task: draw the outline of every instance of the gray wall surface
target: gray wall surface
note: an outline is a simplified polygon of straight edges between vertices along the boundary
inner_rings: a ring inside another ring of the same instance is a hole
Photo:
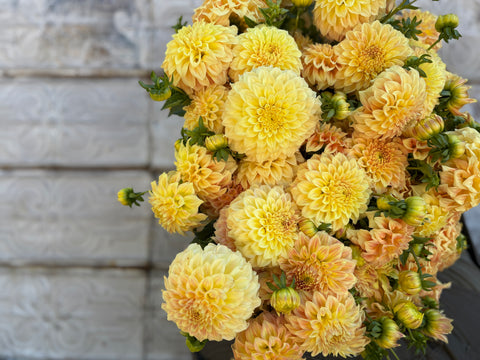
[[[174,360],[191,359],[182,337],[160,308],[163,278],[173,257],[189,242],[188,238],[168,235],[154,220],[148,205],[133,210],[119,205],[116,200],[116,190],[129,185],[139,190],[149,188],[149,184],[161,171],[173,168],[173,143],[179,136],[183,120],[160,111],[161,104],[152,102],[136,81],[147,76],[151,70],[159,71],[166,45],[173,32],[172,27],[180,15],[188,19],[202,0],[0,0],[0,331],[0,358],[29,359],[139,359]],[[463,39],[445,46],[442,55],[450,70],[470,79],[472,96],[480,98],[480,0],[434,1],[419,0],[437,13],[455,12],[460,15]],[[476,104],[469,109],[480,119],[480,107]],[[479,218],[479,211],[468,215],[474,220]],[[471,221],[476,224],[476,234],[480,233],[479,221]]]

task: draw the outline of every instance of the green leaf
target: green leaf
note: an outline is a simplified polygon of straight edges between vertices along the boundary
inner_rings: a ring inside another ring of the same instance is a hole
[[[259,24],[250,18],[246,16],[244,16],[245,23],[246,23],[249,28],[253,28],[257,26]]]
[[[217,220],[213,220],[204,226],[202,230],[198,231],[193,231],[195,235],[195,236],[191,243],[195,243],[200,245],[203,248],[209,244],[214,242],[212,238],[213,235],[215,230],[214,225],[216,221]]]

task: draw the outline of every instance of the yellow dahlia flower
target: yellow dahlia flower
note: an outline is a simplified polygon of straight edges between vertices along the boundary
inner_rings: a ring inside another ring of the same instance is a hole
[[[234,239],[235,245],[238,251],[251,262],[254,267],[277,266],[279,259],[286,256],[288,252],[293,246],[297,237],[297,223],[298,217],[295,205],[288,194],[280,186],[272,187],[265,185],[260,187],[251,188],[240,194],[230,205],[227,218],[228,236]]]
[[[179,30],[177,34],[173,35],[173,39],[168,43],[164,61],[162,67],[169,78],[173,78],[173,84],[181,88],[188,93],[200,90],[205,87],[216,84],[221,85],[227,81],[227,72],[233,57],[232,48],[236,40],[237,27],[226,27],[202,22],[196,22],[191,26],[186,26]]]
[[[194,189],[193,184],[188,182],[180,182],[180,175],[175,172],[168,172],[159,176],[158,185],[154,180],[151,184],[151,188],[149,200],[155,217],[159,219],[159,223],[170,233],[175,232],[182,234],[199,226],[201,222],[207,218],[205,214],[198,213],[198,209],[202,202],[196,195]]]
[[[289,70],[282,70],[272,67],[261,67],[242,75],[238,82],[234,83],[226,101],[223,122],[225,129],[225,134],[229,140],[229,144],[232,150],[245,154],[252,160],[259,162],[276,159],[282,156],[292,156],[300,146],[313,132],[317,121],[321,112],[320,103],[315,94],[301,77]]]
[[[258,277],[250,265],[238,252],[234,252],[222,245],[209,244],[203,249],[197,244],[191,244],[182,252],[177,255],[170,266],[168,276],[164,278],[165,286],[162,308],[167,312],[167,319],[176,323],[179,329],[202,341],[207,339],[216,341],[227,340],[232,340],[236,334],[246,329],[248,325],[247,320],[252,316],[254,309],[260,305],[261,301],[258,295],[259,286]]]
[[[201,117],[205,126],[211,131],[222,134],[223,130],[222,120],[221,120],[228,91],[224,86],[218,85],[213,85],[194,93],[191,97],[191,102],[189,106],[184,107],[185,113],[184,117],[185,119],[184,128],[190,130],[195,129],[198,125],[200,116]]]
[[[178,142],[175,150],[176,168],[183,181],[191,182],[193,184],[196,194],[203,200],[215,199],[221,196],[225,193],[232,182],[232,175],[235,171],[237,167],[235,160],[229,156],[228,161],[219,161],[215,160],[210,152],[204,147],[197,145],[183,144],[182,142]]]
[[[295,201],[302,211],[302,216],[312,220],[317,226],[322,223],[331,223],[333,231],[337,231],[347,224],[352,219],[355,223],[360,214],[367,210],[367,205],[370,197],[369,180],[364,170],[360,168],[355,159],[350,159],[339,153],[333,156],[328,154],[315,155],[304,164],[298,171],[297,177],[292,185],[291,192]]]
[[[339,41],[343,40],[348,31],[352,30],[357,24],[370,22],[380,15],[385,10],[386,4],[386,0],[353,0],[349,1],[339,0],[316,0],[316,2],[313,14],[314,23],[324,37],[330,40]]]
[[[215,230],[213,240],[218,244],[224,245],[233,251],[236,251],[234,240],[230,237],[228,235],[227,216],[228,218],[228,205],[219,211],[219,216],[217,220],[214,225]]]
[[[414,10],[407,11],[403,11],[400,15],[396,16],[397,19],[413,19],[415,16],[417,20],[422,22],[415,28],[422,32],[417,35],[419,41],[428,46],[429,46],[436,42],[440,34],[435,28],[435,24],[437,20],[437,16],[434,15],[428,11]],[[436,51],[440,49],[442,45],[442,42],[438,42],[432,49]]]
[[[351,138],[347,137],[347,134],[337,127],[329,123],[319,122],[316,126],[314,134],[307,139],[305,151],[313,153],[322,150],[322,153],[331,154],[335,154],[338,152],[347,153],[352,144]]]
[[[441,231],[434,235],[433,240],[434,248],[432,245],[431,249],[433,254],[430,258],[431,266],[435,268],[439,271],[442,271],[455,263],[460,257],[462,249],[457,249],[457,238],[461,233],[462,225],[459,223],[460,213],[456,213],[450,217],[445,227],[441,229]]]
[[[297,160],[295,155],[285,157],[284,156],[274,160],[269,160],[261,162],[256,162],[245,158],[240,161],[236,177],[236,181],[241,184],[243,188],[247,189],[252,186],[267,185],[273,186],[278,185],[287,185],[292,182],[295,172],[297,164]]]
[[[329,354],[344,357],[360,354],[369,342],[368,338],[365,335],[365,328],[362,324],[363,320],[363,312],[360,306],[356,305],[355,301],[352,295],[348,292],[340,294],[326,296],[320,292],[314,292],[313,295],[306,293],[306,300],[296,309],[291,314],[286,316],[286,327],[295,335],[302,350],[310,352],[315,356],[320,353],[325,356]]]
[[[279,261],[281,269],[285,272],[289,284],[295,277],[295,282],[296,288],[310,292],[319,291],[325,295],[346,292],[356,284],[356,278],[354,272],[356,261],[352,259],[352,253],[351,249],[335,238],[322,231],[310,238],[301,232],[293,248],[288,252],[288,256],[283,258]]]
[[[445,208],[440,205],[440,197],[433,188],[428,191],[421,194],[421,197],[425,200],[426,208],[426,213],[424,222],[420,225],[415,228],[415,235],[423,237],[428,237],[441,230],[445,226],[450,215],[448,208]]]
[[[402,66],[407,57],[412,55],[413,51],[404,35],[389,25],[384,25],[377,21],[370,23],[366,23],[358,26],[353,30],[347,33],[346,39],[339,43],[335,48],[337,55],[337,63],[340,67],[334,87],[347,93],[368,88],[373,80],[383,71],[395,65]]]
[[[294,38],[296,42],[297,46],[302,53],[307,47],[308,47],[313,44],[313,40],[307,35],[305,35],[299,30],[297,30],[293,35]]]
[[[257,318],[250,320],[248,328],[236,336],[232,349],[236,360],[267,359],[290,360],[297,360],[302,359],[304,353],[295,342],[295,338],[285,326],[284,318],[267,312],[262,312]]]
[[[385,141],[378,139],[363,137],[358,137],[354,139],[354,145],[349,154],[357,159],[359,164],[366,172],[372,183],[372,189],[377,193],[382,193],[386,191],[387,187],[402,188],[405,184],[405,170],[408,165],[407,156],[407,152],[398,138],[389,141]]]
[[[353,125],[356,131],[368,137],[386,139],[401,135],[404,130],[413,122],[421,118],[424,109],[424,105],[426,97],[426,86],[425,82],[415,70],[410,71],[406,70],[399,66],[393,66],[378,76],[371,87],[359,93],[360,100],[363,106],[357,109],[352,115],[354,121]]]
[[[334,85],[339,66],[336,62],[336,55],[333,47],[329,44],[312,44],[304,49],[301,60],[303,67],[302,75],[309,84],[311,86],[316,88],[316,90],[323,90]]]
[[[264,18],[259,10],[261,8],[266,8],[267,6],[264,0],[204,0],[202,5],[196,9],[192,18],[193,22],[203,21],[219,25],[228,26],[230,25],[230,19],[234,19],[242,25],[244,22],[244,16],[246,16],[257,22],[261,21]]]
[[[444,87],[447,76],[446,66],[437,53],[433,51],[428,52],[421,47],[414,47],[414,55],[418,57],[424,54],[429,54],[432,61],[431,63],[425,63],[420,65],[419,68],[424,71],[427,76],[424,79],[426,83],[426,96],[422,118],[430,115],[435,107],[438,103],[440,95]]]
[[[263,66],[272,66],[284,70],[292,70],[299,76],[302,65],[300,59],[301,53],[297,46],[293,37],[285,30],[278,29],[277,27],[261,25],[254,28],[250,28],[244,33],[238,36],[238,42],[233,48],[233,53],[234,57],[230,66],[229,75],[236,82],[241,74],[248,72],[255,68]]]

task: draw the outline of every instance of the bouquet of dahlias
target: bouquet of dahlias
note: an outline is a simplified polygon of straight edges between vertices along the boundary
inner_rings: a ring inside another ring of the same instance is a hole
[[[176,170],[161,174],[148,193],[150,205],[160,224],[169,232],[194,232],[194,242],[174,258],[165,281],[163,308],[180,329],[192,351],[199,351],[207,340],[233,340],[234,359],[302,359],[306,353],[347,357],[360,354],[368,360],[387,356],[402,338],[423,351],[429,339],[446,341],[453,325],[439,308],[439,296],[447,285],[439,282],[436,274],[455,262],[466,245],[459,222],[462,213],[480,203],[480,127],[461,106],[475,101],[469,97],[465,79],[449,72],[436,51],[443,43],[460,37],[456,15],[437,16],[414,7],[415,1],[369,0],[344,1],[328,0],[207,0],[195,11],[192,26],[179,20],[174,37],[168,44],[161,77],[152,72],[153,84],[140,83],[155,101],[165,101],[164,108],[185,119],[180,138],[175,145]],[[126,205],[138,204],[144,194],[129,188],[119,191],[119,201]]]

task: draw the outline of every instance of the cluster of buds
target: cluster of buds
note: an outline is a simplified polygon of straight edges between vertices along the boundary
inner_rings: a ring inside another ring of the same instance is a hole
[[[380,211],[385,211],[390,218],[399,218],[409,225],[416,226],[423,224],[426,214],[426,204],[424,198],[417,196],[411,196],[404,200],[398,200],[390,195],[382,195],[377,200],[377,206]]]

